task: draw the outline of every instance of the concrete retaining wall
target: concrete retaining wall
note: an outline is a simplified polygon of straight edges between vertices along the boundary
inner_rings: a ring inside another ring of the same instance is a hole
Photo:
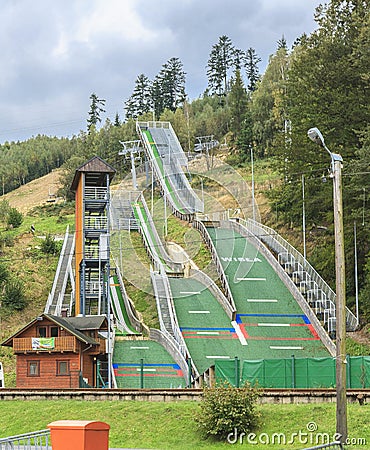
[[[202,389],[170,389],[166,390],[154,389],[81,389],[77,390],[69,389],[52,390],[22,389],[0,389],[0,400],[15,400],[19,401],[26,400],[57,400],[61,399],[68,400],[102,401],[150,401],[163,402],[186,401],[199,401],[202,396]],[[335,389],[264,389],[259,399],[259,404],[296,404],[319,403],[336,403],[336,393]],[[370,389],[352,389],[347,391],[347,399],[348,403],[357,403],[364,404],[370,402]]]

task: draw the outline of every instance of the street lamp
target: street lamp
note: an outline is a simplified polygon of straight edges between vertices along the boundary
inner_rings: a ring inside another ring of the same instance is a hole
[[[312,141],[321,146],[330,154],[332,167],[331,174],[333,178],[334,227],[335,241],[335,259],[336,281],[336,431],[340,436],[339,441],[345,442],[347,435],[347,415],[346,392],[346,347],[345,343],[346,331],[346,308],[345,285],[345,268],[344,245],[343,215],[342,196],[342,186],[341,173],[343,158],[338,154],[332,153],[325,144],[324,139],[319,129],[315,127],[308,130],[308,136]]]

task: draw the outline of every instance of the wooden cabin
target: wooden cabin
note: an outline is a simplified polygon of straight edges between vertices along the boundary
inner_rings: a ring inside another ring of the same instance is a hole
[[[101,368],[106,367],[107,361],[106,347],[108,326],[106,316],[62,317],[46,314],[42,314],[0,345],[12,347],[16,357],[16,388],[62,388],[101,387],[105,377]]]

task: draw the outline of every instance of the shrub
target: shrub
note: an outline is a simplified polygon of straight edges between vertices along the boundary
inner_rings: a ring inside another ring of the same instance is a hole
[[[42,240],[41,245],[40,245],[42,253],[49,255],[56,255],[59,251],[59,245],[58,243],[51,234],[47,234],[44,240]]]
[[[200,411],[197,417],[199,427],[206,437],[212,436],[225,440],[230,433],[234,433],[235,429],[240,433],[248,433],[257,426],[260,415],[256,408],[257,401],[259,394],[256,388],[252,388],[247,382],[242,388],[235,388],[227,382],[223,382],[211,388],[205,388],[203,391],[203,397],[200,406]]]
[[[22,224],[23,220],[23,215],[15,208],[10,208],[8,212],[7,219],[7,227],[10,228],[17,228]]]
[[[9,272],[7,267],[4,263],[0,262],[0,287],[8,280],[9,276]]]
[[[19,280],[15,279],[8,281],[5,286],[4,295],[2,301],[2,305],[10,310],[22,310],[26,305],[26,300],[24,292],[23,286]]]

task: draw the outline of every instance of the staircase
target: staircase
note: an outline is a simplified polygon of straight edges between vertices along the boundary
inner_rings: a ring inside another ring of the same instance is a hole
[[[67,229],[56,272],[52,289],[49,295],[48,301],[47,301],[44,312],[48,314],[57,315],[61,315],[62,308],[66,307],[70,310],[70,296],[66,295],[69,300],[65,301],[65,294],[67,283],[72,271],[72,260],[74,252],[75,237],[74,234],[69,234],[68,229]]]
[[[130,198],[125,198],[119,195],[114,195],[111,204],[111,228],[114,230],[138,230],[138,225],[136,220],[134,216],[133,210],[131,205],[133,200]]]
[[[159,313],[160,323],[162,331],[167,331],[170,335],[174,336],[171,315],[168,302],[168,291],[166,286],[166,282],[164,278],[161,274],[156,273],[152,273],[152,280],[155,292],[157,303],[157,308]]]

